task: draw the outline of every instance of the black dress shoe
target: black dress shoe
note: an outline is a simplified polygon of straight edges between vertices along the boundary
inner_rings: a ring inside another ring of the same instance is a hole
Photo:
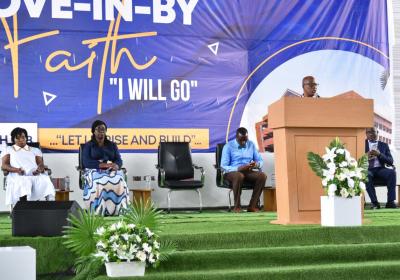
[[[380,204],[378,203],[372,203],[370,209],[374,210],[379,209],[380,209]]]
[[[395,208],[398,208],[396,204],[393,202],[388,202],[385,207],[386,208],[393,208],[391,209]]]

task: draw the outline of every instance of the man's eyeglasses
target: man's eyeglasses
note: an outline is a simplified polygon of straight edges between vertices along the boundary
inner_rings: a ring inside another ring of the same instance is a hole
[[[374,131],[366,131],[366,134],[378,134],[378,131],[376,130]]]
[[[304,83],[304,85],[309,85],[310,87],[314,87],[315,86],[316,87],[320,85],[317,83]]]

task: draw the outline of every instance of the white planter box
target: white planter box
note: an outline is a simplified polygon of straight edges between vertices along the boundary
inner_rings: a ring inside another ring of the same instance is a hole
[[[19,246],[17,247],[0,247],[0,279],[15,280],[36,280],[36,250],[28,246]]]
[[[362,226],[361,207],[361,196],[356,196],[352,198],[345,198],[334,196],[321,196],[321,226]]]
[[[107,274],[107,276],[112,277],[116,277],[137,276],[144,276],[145,272],[145,267],[146,263],[144,262],[121,262],[119,263],[115,262],[111,262],[109,263],[105,263]]]

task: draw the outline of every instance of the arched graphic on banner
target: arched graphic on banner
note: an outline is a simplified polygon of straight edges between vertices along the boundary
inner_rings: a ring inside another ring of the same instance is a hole
[[[385,59],[389,60],[389,57],[385,53],[374,47],[366,43],[355,40],[345,38],[329,37],[322,37],[320,38],[313,38],[294,43],[283,48],[273,54],[269,56],[258,65],[247,77],[240,88],[239,92],[237,93],[235,101],[231,110],[227,127],[226,134],[226,143],[229,139],[229,135],[231,127],[231,123],[232,119],[236,106],[236,105],[245,86],[255,73],[269,61],[281,53],[289,49],[299,45],[315,41],[332,40],[349,42],[362,45],[382,55]]]

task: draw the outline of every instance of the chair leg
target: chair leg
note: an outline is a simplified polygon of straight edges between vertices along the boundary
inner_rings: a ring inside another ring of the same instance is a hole
[[[12,214],[14,205],[12,203],[10,206],[10,214],[9,216],[12,220]]]
[[[228,198],[229,204],[228,208],[229,206],[228,210],[230,213],[231,209],[231,204],[232,206],[231,201],[231,197],[232,189],[230,189],[228,193]]]
[[[196,191],[198,194],[199,198],[199,202],[200,206],[199,211],[201,214],[202,210],[202,199],[201,194],[199,189],[196,189]]]
[[[169,190],[167,196],[168,211],[167,212],[169,215],[171,206],[170,200],[171,202],[171,196],[172,190]]]

